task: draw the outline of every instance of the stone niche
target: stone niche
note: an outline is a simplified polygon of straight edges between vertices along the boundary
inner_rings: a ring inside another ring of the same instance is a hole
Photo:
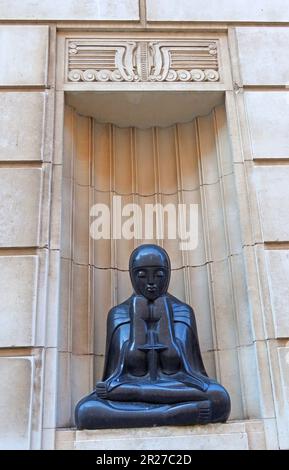
[[[235,177],[230,138],[230,121],[225,103],[226,90],[231,90],[226,44],[223,37],[199,41],[152,41],[136,40],[104,41],[90,36],[83,39],[63,38],[60,49],[65,65],[60,81],[65,97],[63,175],[62,266],[58,408],[58,427],[72,427],[75,403],[94,388],[95,381],[101,377],[105,348],[106,316],[110,308],[130,295],[131,289],[128,273],[128,258],[133,248],[145,240],[109,240],[93,241],[90,237],[90,207],[96,203],[112,204],[113,196],[121,196],[123,204],[136,203],[143,207],[145,203],[198,204],[198,247],[191,251],[180,251],[179,240],[151,240],[162,245],[169,253],[172,263],[171,293],[190,304],[195,310],[203,358],[209,375],[218,379],[228,390],[232,399],[231,421],[260,417],[255,355],[251,329]]]

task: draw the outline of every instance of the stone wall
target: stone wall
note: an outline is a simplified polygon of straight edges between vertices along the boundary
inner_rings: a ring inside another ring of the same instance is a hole
[[[0,371],[2,379],[0,393],[0,444],[2,448],[54,448],[58,403],[68,400],[65,385],[57,391],[57,374],[60,358],[57,352],[71,332],[59,322],[60,312],[59,308],[63,151],[63,134],[64,90],[61,84],[64,64],[56,60],[60,36],[71,32],[112,33],[116,36],[139,31],[148,35],[162,30],[170,39],[172,31],[186,36],[203,30],[227,35],[230,57],[226,66],[233,79],[233,86],[224,87],[240,219],[240,231],[246,274],[246,286],[251,336],[246,335],[237,350],[241,370],[249,369],[257,381],[257,389],[242,390],[243,397],[250,393],[258,410],[257,417],[250,407],[244,415],[248,418],[256,417],[263,421],[267,448],[289,448],[288,375],[289,331],[288,288],[289,260],[288,185],[289,168],[288,105],[289,67],[288,63],[289,5],[282,0],[235,1],[163,0],[87,0],[80,9],[80,1],[69,0],[44,2],[16,1],[0,0],[0,199],[0,326]],[[70,375],[63,372],[62,381],[70,381]]]

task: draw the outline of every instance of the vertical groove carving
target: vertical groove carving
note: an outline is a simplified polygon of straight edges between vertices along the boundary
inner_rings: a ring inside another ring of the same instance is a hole
[[[171,292],[192,305],[196,313],[203,356],[210,375],[216,373],[225,385],[237,384],[232,393],[234,401],[233,418],[242,418],[242,406],[237,391],[240,381],[239,372],[238,349],[242,335],[235,324],[240,323],[239,315],[244,315],[238,305],[242,293],[237,276],[242,264],[242,260],[234,256],[240,255],[234,202],[228,203],[228,194],[233,194],[232,171],[224,109],[220,107],[209,116],[197,118],[193,122],[175,125],[169,128],[120,128],[110,124],[99,124],[92,119],[79,116],[68,107],[66,117],[65,166],[64,185],[69,205],[73,203],[65,228],[63,256],[67,261],[66,265],[68,288],[72,295],[66,308],[67,326],[71,330],[72,345],[68,346],[64,362],[67,370],[71,370],[73,386],[71,407],[81,394],[88,393],[91,382],[91,364],[94,359],[95,377],[100,377],[104,356],[106,315],[111,306],[124,300],[129,294],[131,289],[127,269],[128,257],[134,247],[146,240],[103,240],[96,242],[89,240],[88,229],[92,220],[89,216],[89,206],[99,202],[112,206],[113,197],[121,194],[122,204],[137,203],[144,209],[144,203],[199,204],[199,246],[192,252],[180,252],[178,240],[152,240],[164,246],[171,256],[173,266]],[[82,381],[73,377],[74,372],[81,364],[83,369],[81,373]],[[86,298],[86,303],[80,304],[81,299]]]

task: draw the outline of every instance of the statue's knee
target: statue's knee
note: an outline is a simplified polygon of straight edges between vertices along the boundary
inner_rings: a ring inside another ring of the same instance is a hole
[[[225,422],[228,418],[230,413],[231,407],[230,398],[228,393],[224,387],[217,383],[211,383],[207,392],[212,405],[212,418],[213,422]]]
[[[103,407],[102,400],[98,399],[94,393],[79,401],[75,409],[75,424],[78,429],[89,429],[93,423],[91,422],[98,414],[100,407]]]

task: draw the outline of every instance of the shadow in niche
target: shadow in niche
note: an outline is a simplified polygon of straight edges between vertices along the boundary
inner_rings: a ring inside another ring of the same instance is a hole
[[[148,92],[136,91],[128,92],[70,92],[66,94],[66,103],[76,109],[80,115],[91,117],[100,123],[110,123],[120,127],[134,127],[138,128],[161,127],[167,127],[178,123],[182,123],[192,121],[195,117],[209,114],[214,107],[224,102],[224,92],[217,91],[213,92],[163,91]]]

